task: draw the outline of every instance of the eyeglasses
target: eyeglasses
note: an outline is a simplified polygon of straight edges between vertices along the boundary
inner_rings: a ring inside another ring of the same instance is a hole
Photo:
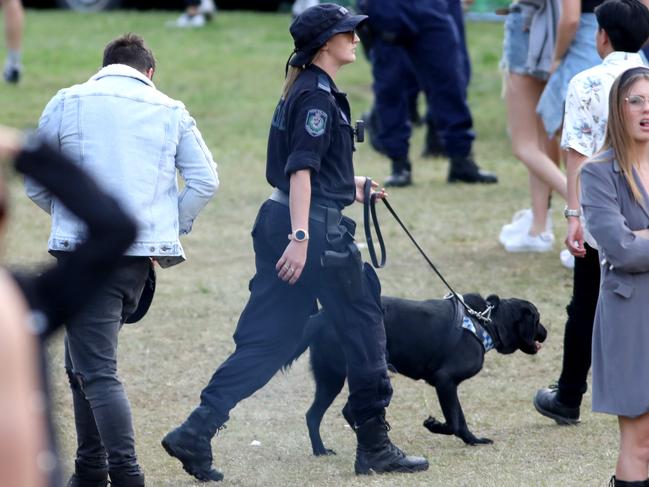
[[[629,106],[631,110],[636,111],[642,111],[649,100],[641,95],[632,95],[625,98],[625,99]]]

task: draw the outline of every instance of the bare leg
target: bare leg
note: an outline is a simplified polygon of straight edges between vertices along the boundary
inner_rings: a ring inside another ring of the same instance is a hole
[[[21,0],[3,0],[0,2],[4,11],[5,33],[5,38],[8,49],[20,52],[24,22],[24,12]]]
[[[24,19],[24,12],[21,0],[0,0],[4,15],[6,44],[8,49],[8,55],[5,63],[4,74],[5,81],[15,83],[19,81],[22,68],[21,61],[21,47]]]
[[[536,105],[545,83],[533,77],[509,73],[507,78],[506,89],[507,112],[512,138],[512,149],[516,157],[523,162],[537,180],[530,182],[535,220],[532,231],[544,231],[549,190],[541,190],[543,182],[552,190],[557,191],[565,200],[567,193],[566,178],[546,152],[546,144],[541,142],[539,136],[541,128],[541,123],[535,111]]]
[[[616,478],[620,480],[629,481],[642,481],[646,480],[649,472],[649,412],[638,417],[632,418],[620,416],[618,418],[620,433],[620,446],[618,459],[616,467]]]

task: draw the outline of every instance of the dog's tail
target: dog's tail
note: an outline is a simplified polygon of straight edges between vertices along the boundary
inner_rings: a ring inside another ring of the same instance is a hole
[[[286,372],[299,357],[306,351],[317,332],[325,326],[327,326],[327,321],[324,313],[321,311],[310,317],[304,329],[303,334],[295,350],[291,356],[282,367],[282,372]]]

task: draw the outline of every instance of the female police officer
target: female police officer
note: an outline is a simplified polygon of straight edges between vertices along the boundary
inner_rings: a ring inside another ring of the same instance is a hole
[[[358,250],[353,242],[354,222],[340,214],[342,208],[362,198],[365,178],[355,178],[352,165],[353,131],[350,125],[350,108],[345,95],[338,90],[333,80],[339,68],[355,60],[355,49],[359,40],[353,30],[367,16],[352,15],[344,8],[334,4],[321,4],[308,9],[294,20],[290,29],[296,47],[290,58],[284,90],[273,116],[268,145],[266,177],[275,190],[259,211],[252,233],[255,253],[256,273],[250,283],[251,297],[241,316],[234,337],[237,349],[216,371],[201,395],[201,403],[182,425],[165,436],[162,443],[167,452],[181,461],[185,470],[199,480],[220,480],[224,476],[213,468],[210,440],[229,417],[229,411],[240,401],[261,388],[294,353],[308,318],[316,308],[318,300],[333,319],[344,349],[348,365],[349,400],[344,413],[355,429],[358,442],[355,473],[420,471],[429,468],[425,458],[407,456],[390,442],[384,410],[389,403],[392,391],[386,370],[385,343],[378,278],[369,266],[363,267]]]

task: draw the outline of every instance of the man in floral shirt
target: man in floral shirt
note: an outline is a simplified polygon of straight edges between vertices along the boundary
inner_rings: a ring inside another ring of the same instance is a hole
[[[599,292],[599,262],[596,243],[585,230],[582,223],[577,184],[579,169],[585,160],[593,156],[603,145],[607,126],[609,92],[614,81],[620,74],[628,69],[643,65],[643,61],[638,52],[649,37],[649,9],[639,0],[608,0],[599,6],[595,11],[599,27],[596,37],[596,45],[603,62],[576,75],[570,82],[566,101],[561,146],[566,152],[568,195],[567,205],[564,212],[568,222],[568,229],[565,245],[575,258],[572,300],[567,308],[568,317],[565,330],[563,363],[561,375],[557,386],[541,389],[535,394],[534,405],[541,414],[551,418],[560,424],[575,424],[579,422],[579,412],[582,396],[588,387],[586,381],[591,362],[591,343],[594,318]]]

